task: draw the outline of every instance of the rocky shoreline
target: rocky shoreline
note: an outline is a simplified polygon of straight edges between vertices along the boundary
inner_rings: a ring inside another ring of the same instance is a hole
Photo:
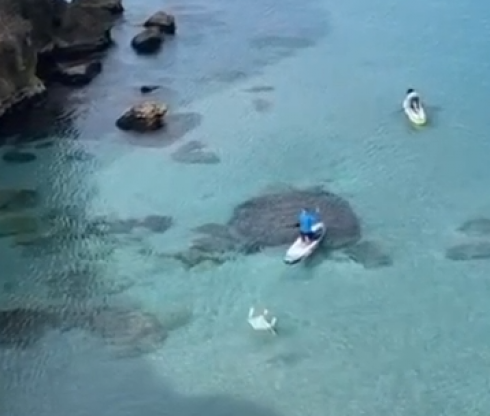
[[[71,73],[74,79],[79,78],[81,73],[98,73],[93,69],[101,68],[99,64],[94,65],[94,55],[107,49],[112,45],[111,30],[116,18],[124,11],[121,0],[75,0],[69,3],[64,0],[1,0],[0,5],[0,21],[2,22],[0,32],[0,117],[26,105],[35,98],[41,98],[46,92],[47,87],[52,80],[67,78]],[[78,72],[72,68],[78,64]]]
[[[63,0],[0,0],[0,117],[16,113],[45,96],[50,85],[56,83],[72,87],[85,86],[103,70],[102,54],[113,45],[111,30],[124,11],[122,0],[74,0],[70,2]],[[134,37],[131,45],[137,54],[156,53],[168,35],[174,35],[176,31],[175,19],[172,15],[159,11],[142,23],[142,31]],[[154,120],[149,121],[150,127]]]

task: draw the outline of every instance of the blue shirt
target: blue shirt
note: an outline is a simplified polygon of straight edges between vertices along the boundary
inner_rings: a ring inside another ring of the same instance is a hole
[[[312,233],[313,231],[313,227],[318,221],[317,217],[313,213],[307,212],[302,211],[299,217],[299,219],[300,231],[304,233]]]

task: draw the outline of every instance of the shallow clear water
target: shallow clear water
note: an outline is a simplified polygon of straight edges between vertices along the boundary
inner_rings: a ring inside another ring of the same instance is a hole
[[[483,53],[489,33],[486,4],[413,1],[394,5],[382,0],[366,3],[351,0],[304,6],[288,2],[279,7],[271,2],[194,4],[174,8],[183,33],[156,58],[136,58],[126,46],[132,33],[131,23],[139,22],[158,6],[128,4],[127,22],[116,31],[120,47],[107,59],[105,74],[79,96],[81,102],[72,128],[79,139],[59,138],[54,147],[37,151],[38,161],[27,166],[2,166],[2,186],[39,186],[47,206],[71,203],[86,217],[107,214],[128,217],[162,214],[174,216],[176,225],[162,237],[145,233],[116,243],[97,240],[91,245],[71,244],[55,256],[26,258],[5,242],[5,301],[17,304],[34,297],[37,303],[61,303],[65,297],[88,301],[104,298],[110,302],[137,305],[162,316],[170,308],[192,309],[193,323],[174,332],[159,351],[139,358],[117,358],[99,340],[79,331],[48,333],[37,346],[24,352],[2,351],[3,412],[10,415],[119,415],[276,413],[286,415],[381,415],[436,415],[485,414],[490,408],[487,392],[489,262],[451,262],[443,257],[446,247],[463,240],[455,230],[467,218],[489,215],[486,103],[490,97],[487,75],[490,64]],[[348,199],[362,219],[365,238],[379,241],[395,261],[392,267],[370,270],[349,262],[324,261],[312,267],[287,268],[281,263],[282,250],[272,250],[215,267],[185,270],[157,254],[188,245],[193,227],[209,221],[224,222],[235,205],[277,183],[305,186],[323,184]],[[112,127],[114,118],[137,97],[140,83],[161,83],[171,88],[155,95],[170,102],[175,113],[201,114],[201,123],[178,140],[202,140],[219,153],[223,163],[211,166],[178,165],[169,158],[174,147],[141,146]],[[407,87],[419,88],[429,105],[432,124],[419,132],[408,127],[398,109]],[[274,339],[257,338],[247,329],[246,316],[250,305],[263,304],[276,313],[284,332]],[[49,277],[69,262],[98,264],[95,280],[73,287],[64,282],[47,283]],[[264,49],[270,36],[289,35],[287,53]],[[75,163],[64,158],[75,147],[96,155],[91,161]],[[253,99],[271,100],[270,112],[255,111]],[[248,87],[273,85],[273,92],[249,93]]]

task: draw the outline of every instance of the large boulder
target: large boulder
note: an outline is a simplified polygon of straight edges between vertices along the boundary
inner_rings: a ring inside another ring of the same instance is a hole
[[[325,241],[328,247],[334,249],[345,247],[356,243],[360,239],[361,229],[359,221],[348,202],[333,193],[320,190],[291,190],[255,197],[245,202],[236,207],[228,224],[231,230],[241,238],[262,246],[277,246],[291,243],[297,237],[298,231],[296,227],[299,212],[305,207],[318,210],[322,220],[326,223],[328,230]]]
[[[98,11],[103,11],[108,13],[113,16],[118,16],[124,12],[124,7],[121,0],[72,0],[72,3],[81,3],[84,8],[88,10],[92,9]]]
[[[83,58],[90,54],[103,51],[112,45],[113,41],[111,36],[112,18],[106,11],[91,6],[86,8],[83,0],[71,2],[65,11],[61,19],[59,27],[54,33],[51,53],[54,59],[58,60]]]
[[[137,34],[132,40],[131,43],[132,48],[139,54],[151,54],[157,52],[160,48],[164,40],[162,33],[158,28],[150,27]]]
[[[167,106],[164,104],[152,101],[146,101],[133,106],[127,110],[125,112],[116,122],[116,126],[122,130],[129,131],[131,130],[139,132],[154,131],[163,127],[164,123],[164,118],[168,110]]]
[[[170,35],[174,35],[176,32],[176,25],[174,16],[163,11],[158,11],[145,21],[144,26],[148,28],[150,27],[154,27],[158,29],[163,33]]]

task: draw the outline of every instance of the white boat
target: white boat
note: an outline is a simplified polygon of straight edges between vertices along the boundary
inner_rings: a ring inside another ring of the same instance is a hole
[[[407,96],[403,103],[403,109],[409,120],[414,124],[419,126],[427,124],[427,118],[425,110],[421,102],[419,107],[415,109],[410,105],[410,101]]]
[[[319,222],[313,226],[313,232],[318,233],[318,237],[310,242],[306,243],[302,240],[300,235],[293,244],[288,249],[284,258],[284,262],[287,264],[295,264],[308,257],[318,248],[325,235],[325,227],[323,222]]]

